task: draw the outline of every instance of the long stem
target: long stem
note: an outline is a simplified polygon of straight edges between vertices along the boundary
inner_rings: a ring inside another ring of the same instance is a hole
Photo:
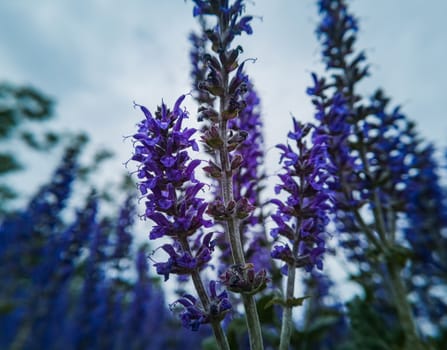
[[[227,147],[227,122],[222,118],[225,102],[224,98],[221,99],[221,111],[220,130],[221,136],[224,141],[220,151],[220,165],[223,171],[223,175],[221,181],[221,194],[225,207],[229,203],[234,200],[232,185],[232,171],[230,167],[229,154]],[[251,350],[263,350],[263,345],[262,332],[254,296],[242,294],[242,299],[245,311]],[[227,220],[225,226],[227,239],[229,241],[234,264],[245,265],[245,261],[240,232],[240,224],[238,219],[233,216]]]
[[[288,271],[286,291],[285,301],[285,305],[283,306],[281,331],[280,338],[280,343],[279,350],[288,350],[290,342],[292,331],[292,305],[287,301],[292,299],[294,294],[295,279],[296,271],[296,267],[291,264],[288,264]]]
[[[378,190],[373,188],[372,195],[373,214],[375,225],[375,229],[380,238],[380,242],[382,246],[381,251],[385,252],[386,266],[389,276],[389,281],[392,292],[392,296],[398,312],[399,321],[403,328],[405,339],[405,350],[422,350],[424,347],[418,333],[411,308],[407,298],[407,293],[404,282],[401,275],[401,270],[394,260],[390,256],[390,249],[395,243],[394,239],[395,233],[386,225],[384,209],[381,202]],[[372,178],[372,175],[367,156],[367,152],[362,135],[357,124],[355,125],[357,134],[360,142],[359,152],[365,174],[368,178]],[[353,97],[356,81],[350,79],[348,82],[348,96]],[[347,64],[343,62],[342,67],[344,71],[344,75],[348,77],[353,77]],[[373,245],[377,245],[376,240],[371,238],[375,236],[366,231],[365,232],[367,236]],[[354,99],[350,99],[350,109],[354,110]],[[390,225],[395,228],[395,222]]]
[[[191,275],[193,283],[203,307],[207,312],[210,310],[210,301],[207,293],[204,286],[198,270],[194,270]],[[220,321],[216,321],[212,320],[211,324],[215,338],[220,350],[231,350],[226,335],[221,326]],[[183,249],[188,252],[191,253],[189,245],[186,239],[180,241]]]
[[[373,206],[373,213],[376,230],[378,233],[385,252],[386,265],[388,272],[392,296],[398,313],[398,317],[403,329],[405,338],[405,350],[422,350],[423,346],[418,333],[411,308],[407,298],[407,293],[404,282],[401,275],[401,270],[391,255],[390,248],[395,244],[394,237],[394,232],[388,229],[385,223],[384,216],[384,212],[378,191],[375,189],[372,196]],[[360,147],[360,153],[365,172],[367,176],[372,177],[366,155],[366,151],[362,142],[362,147]]]
[[[230,155],[227,147],[228,137],[227,121],[223,117],[227,100],[228,88],[228,76],[224,69],[222,71],[225,93],[220,99],[220,107],[219,128],[220,136],[223,140],[223,144],[219,151],[219,156],[220,166],[223,172],[220,182],[221,192],[222,198],[225,206],[234,201],[233,186],[233,175],[230,163]],[[251,350],[263,350],[263,342],[260,322],[254,297],[250,295],[242,295],[242,299],[246,315],[247,328],[248,330]],[[240,229],[240,222],[236,217],[232,216],[226,222],[225,227],[226,235],[230,245],[234,264],[245,265],[245,259],[243,251]]]
[[[389,274],[389,279],[395,304],[398,312],[398,317],[404,333],[405,337],[404,350],[420,350],[425,349],[420,339],[418,333],[411,308],[408,302],[406,289],[400,273],[400,269],[394,261],[387,262],[387,266]]]
[[[209,307],[210,303],[209,299],[204,287],[198,271],[194,271],[192,274],[192,278],[194,286],[198,294],[202,304],[205,310],[209,311]],[[226,335],[221,326],[220,321],[211,321],[211,325],[213,330],[214,336],[218,345],[220,350],[231,350]]]

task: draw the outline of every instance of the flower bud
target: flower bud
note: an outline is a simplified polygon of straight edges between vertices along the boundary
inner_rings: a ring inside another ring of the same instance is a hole
[[[269,280],[265,269],[255,272],[253,263],[248,263],[244,265],[240,264],[235,264],[231,266],[227,271],[220,276],[221,282],[226,286],[228,290],[238,293],[243,293],[248,295],[252,295],[257,293],[265,289],[266,285]]]
[[[199,115],[198,118],[199,121],[208,120],[213,121],[211,122],[216,122],[218,121],[218,117],[219,115],[217,111],[210,107],[207,107],[201,106],[198,110]]]
[[[250,215],[253,211],[255,208],[248,200],[248,199],[244,197],[240,199],[239,200],[236,205],[236,217],[240,219],[244,219],[250,216]]]
[[[231,161],[231,165],[230,163],[231,170],[236,170],[240,167],[244,160],[242,156],[238,154],[237,153]]]
[[[202,141],[206,143],[207,145],[213,149],[218,149],[223,145],[223,141],[219,134],[217,127],[213,126],[211,126],[201,137]]]
[[[216,164],[212,161],[211,160],[207,163],[210,165],[203,167],[203,170],[207,173],[213,178],[217,179],[221,178],[222,174],[222,169]]]

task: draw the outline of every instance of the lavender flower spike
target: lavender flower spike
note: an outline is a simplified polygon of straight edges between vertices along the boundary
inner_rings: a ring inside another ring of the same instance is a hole
[[[206,208],[206,204],[203,199],[196,197],[204,184],[195,179],[194,170],[201,162],[197,160],[190,160],[187,149],[199,150],[195,141],[191,138],[196,130],[191,128],[182,128],[182,122],[188,116],[186,111],[180,109],[180,105],[185,96],[180,96],[171,112],[164,103],[157,110],[154,117],[144,106],[140,106],[146,118],[139,125],[138,133],[133,136],[136,142],[135,153],[131,159],[140,163],[138,168],[139,188],[146,201],[146,207],[145,216],[156,224],[150,232],[151,239],[167,236],[176,239],[184,239],[193,234],[202,226],[208,227],[211,223],[203,218],[203,214]]]
[[[212,248],[210,244],[211,236],[203,241],[204,247],[200,247],[196,257],[189,247],[188,237],[194,235],[200,228],[210,226],[211,222],[202,217],[207,206],[205,200],[197,196],[204,184],[195,179],[194,170],[201,161],[189,159],[188,149],[198,150],[196,142],[192,137],[196,130],[191,128],[182,127],[182,121],[189,116],[180,106],[185,96],[183,94],[176,102],[172,111],[163,103],[156,112],[154,117],[145,107],[140,106],[146,118],[140,123],[138,132],[133,136],[135,140],[135,153],[131,159],[139,162],[138,172],[139,188],[146,201],[146,208],[144,216],[155,223],[149,235],[150,239],[156,239],[162,237],[169,237],[174,240],[174,244],[163,244],[162,249],[169,255],[169,260],[165,263],[156,263],[157,272],[165,276],[165,280],[169,278],[169,273],[182,274],[188,274],[209,261]]]
[[[303,124],[293,118],[294,129],[287,135],[293,146],[281,144],[277,146],[282,152],[280,161],[283,165],[284,172],[279,175],[280,184],[275,187],[276,194],[286,193],[285,202],[275,198],[272,202],[278,207],[277,211],[272,217],[276,224],[270,234],[277,240],[282,237],[288,243],[280,243],[274,246],[271,254],[272,258],[281,260],[285,263],[281,270],[287,277],[287,284],[284,303],[280,345],[280,350],[286,350],[290,342],[295,279],[295,269],[303,267],[310,273],[315,267],[321,270],[323,266],[323,254],[325,250],[325,228],[329,220],[329,214],[332,209],[332,192],[330,188],[330,182],[333,178],[331,166],[327,152],[327,142],[328,138],[323,135],[312,138],[313,146],[309,147],[307,143],[313,126],[309,124]]]
[[[139,125],[138,131],[133,137],[135,141],[135,153],[131,159],[139,163],[137,174],[139,179],[139,189],[145,200],[146,209],[144,217],[151,220],[154,224],[148,237],[153,240],[163,237],[172,239],[172,243],[166,243],[161,248],[169,257],[167,262],[155,262],[157,273],[163,275],[166,281],[172,274],[191,276],[201,303],[200,309],[210,313],[213,304],[204,287],[199,273],[211,259],[211,253],[214,249],[211,232],[203,236],[201,229],[211,226],[212,222],[203,217],[208,204],[198,195],[204,185],[195,178],[194,170],[200,164],[200,160],[191,160],[188,150],[198,151],[197,143],[192,137],[197,130],[191,128],[183,127],[182,123],[188,116],[186,110],[181,109],[181,104],[186,96],[182,95],[176,102],[171,111],[163,102],[153,116],[146,107],[138,105],[146,117]],[[230,349],[220,324],[221,319],[217,317],[209,320],[213,328],[214,334],[221,349]],[[189,310],[193,310],[196,304],[190,298],[190,303],[194,305],[183,305]],[[190,327],[195,330],[200,323],[205,323],[194,318],[196,323]],[[200,244],[191,244],[199,240]]]
[[[217,288],[215,280],[209,283],[210,299],[210,305],[209,310],[204,310],[198,305],[197,300],[193,295],[186,294],[170,306],[172,308],[179,304],[183,306],[184,309],[180,316],[184,327],[196,331],[199,329],[200,325],[209,323],[213,321],[221,321],[225,316],[227,312],[231,309],[231,305],[228,294],[225,290],[217,295]]]
[[[322,255],[325,249],[324,236],[325,227],[329,220],[328,214],[331,207],[331,192],[329,188],[329,182],[331,178],[331,166],[328,160],[325,138],[321,137],[315,140],[312,148],[308,148],[305,138],[311,129],[311,125],[304,125],[294,119],[294,131],[289,133],[288,138],[296,143],[296,150],[290,145],[278,145],[277,147],[282,150],[281,159],[285,172],[279,175],[280,184],[275,187],[276,194],[283,192],[288,193],[285,203],[278,199],[270,201],[278,207],[277,211],[272,217],[276,224],[276,228],[271,231],[272,238],[278,239],[280,235],[288,239],[289,243],[275,245],[272,252],[272,257],[283,261],[290,267],[303,267],[309,272],[315,267],[321,270],[323,266]],[[287,273],[286,267],[283,273]]]

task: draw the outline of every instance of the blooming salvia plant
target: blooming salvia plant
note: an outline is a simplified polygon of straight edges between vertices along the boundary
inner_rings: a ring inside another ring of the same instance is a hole
[[[200,164],[199,160],[190,158],[188,150],[198,151],[198,146],[193,137],[195,129],[184,127],[183,122],[188,116],[187,112],[180,107],[185,96],[181,96],[171,110],[163,103],[153,115],[143,106],[139,106],[146,117],[139,125],[138,133],[133,136],[136,141],[135,153],[132,159],[140,163],[138,174],[140,181],[139,188],[145,199],[146,208],[144,216],[154,222],[150,235],[151,239],[168,238],[172,241],[161,246],[168,257],[167,261],[154,263],[158,274],[163,275],[166,281],[173,274],[190,276],[200,299],[200,306],[194,296],[186,295],[177,302],[185,307],[182,317],[183,324],[196,331],[201,324],[210,323],[221,348],[228,348],[228,344],[220,323],[231,305],[223,293],[217,296],[215,282],[210,281],[210,294],[206,289],[200,273],[210,262],[214,246],[211,232],[205,234],[203,230],[211,225],[212,221],[204,216],[207,204],[200,194],[205,184],[196,179],[195,170]],[[192,244],[198,239],[200,244]]]
[[[293,122],[294,126],[288,137],[291,143],[277,145],[281,150],[281,161],[283,165],[284,172],[279,175],[280,183],[274,188],[277,194],[284,192],[288,195],[285,201],[274,199],[270,201],[278,207],[277,212],[271,216],[277,226],[270,233],[279,243],[275,244],[271,254],[272,258],[280,260],[285,263],[281,269],[287,277],[286,290],[283,308],[280,349],[288,349],[292,330],[292,308],[303,301],[294,297],[295,282],[295,270],[300,267],[310,272],[315,268],[323,270],[323,254],[325,250],[325,230],[329,220],[329,215],[332,209],[330,183],[334,178],[331,172],[330,160],[327,154],[327,137],[320,135],[313,138],[312,145],[310,137],[313,126],[309,124],[303,124],[294,118]]]
[[[289,349],[296,329],[292,311],[308,298],[296,296],[297,270],[303,273],[312,293],[326,297],[328,280],[322,273],[329,233],[344,233],[337,240],[351,262],[359,263],[360,275],[373,270],[381,276],[365,283],[395,309],[404,335],[402,343],[406,349],[422,349],[423,344],[416,327],[402,272],[410,257],[405,242],[412,246],[419,260],[441,270],[446,268],[441,260],[442,252],[423,254],[431,243],[430,238],[418,246],[417,233],[411,230],[399,231],[400,218],[421,215],[426,219],[428,207],[415,205],[415,199],[436,188],[424,185],[426,181],[438,182],[432,167],[430,146],[426,146],[414,130],[414,125],[396,108],[389,111],[389,101],[379,89],[368,101],[357,93],[357,83],[369,74],[365,53],[353,50],[358,26],[343,0],[317,0],[322,20],[316,32],[323,44],[323,61],[332,78],[326,79],[312,73],[312,85],[307,89],[315,108],[314,123],[304,123],[295,118],[286,142],[278,145],[281,169],[276,179],[275,199],[262,203],[266,170],[262,168],[264,156],[260,102],[253,81],[245,70],[251,58],[241,59],[242,47],[234,43],[239,35],[253,33],[251,16],[245,15],[245,2],[241,0],[194,0],[193,14],[199,21],[201,33],[190,35],[193,89],[191,94],[198,104],[198,130],[185,125],[190,114],[181,106],[187,95],[182,95],[170,109],[164,102],[153,112],[137,104],[144,116],[133,136],[135,150],[131,160],[138,162],[138,184],[145,206],[143,217],[151,221],[150,240],[163,241],[151,258],[157,273],[167,280],[174,274],[192,282],[195,292],[182,294],[170,307],[179,314],[183,326],[197,332],[205,324],[211,325],[219,349],[230,349],[230,343],[226,331],[228,316],[243,310],[250,349],[264,349],[265,328],[260,319],[261,310],[255,299],[267,290],[284,289],[280,296],[272,299],[267,306],[282,307],[280,327],[272,344],[282,350]],[[349,334],[342,309],[338,300],[332,311],[341,318],[332,329],[333,334]],[[307,328],[315,317],[316,307],[326,305],[320,299],[311,304]],[[436,220],[438,234],[445,226],[445,219]],[[334,342],[318,341],[322,348]],[[410,265],[417,270],[416,258]],[[265,225],[268,216],[272,225]],[[281,274],[283,279],[272,278]]]
[[[429,161],[431,145],[426,145],[416,131],[414,123],[401,113],[399,107],[389,110],[389,100],[379,88],[367,101],[358,92],[358,85],[369,73],[365,52],[356,52],[354,46],[358,29],[357,19],[350,14],[345,0],[320,0],[318,4],[322,20],[317,30],[317,34],[323,45],[323,60],[331,77],[328,82],[314,77],[315,87],[307,91],[321,110],[320,121],[325,134],[332,136],[329,153],[336,170],[339,181],[335,188],[338,228],[345,233],[341,241],[351,259],[360,262],[366,274],[373,270],[381,273],[381,283],[375,282],[379,289],[386,291],[395,310],[404,335],[403,349],[420,349],[424,348],[409,300],[404,278],[404,269],[408,260],[412,268],[428,261],[420,258],[422,245],[415,249],[412,233],[408,230],[403,233],[400,229],[400,218],[404,217],[411,222],[416,219],[421,224],[425,219],[418,220],[415,212],[414,197],[427,189],[427,182],[423,179],[426,172],[422,163]],[[436,217],[430,230],[442,240],[439,228],[443,226],[442,201],[434,196],[440,210],[431,217]],[[336,116],[327,109],[339,106]],[[433,178],[429,186],[436,186],[438,180]],[[410,253],[405,246],[413,246],[414,253]],[[421,237],[425,230],[419,230],[416,236]]]

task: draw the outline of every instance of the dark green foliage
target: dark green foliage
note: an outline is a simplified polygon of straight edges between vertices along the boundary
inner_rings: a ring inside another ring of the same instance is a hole
[[[380,315],[373,307],[370,303],[365,301],[357,297],[348,303],[348,314],[350,322],[349,344],[341,347],[341,350],[353,350],[357,349],[368,350],[397,350],[403,348],[403,339],[401,330],[396,322],[389,322]]]
[[[13,155],[4,153],[0,153],[0,174],[4,174],[9,172],[16,171],[22,169],[22,166],[21,166]]]
[[[25,169],[26,165],[20,158],[17,150],[24,146],[31,150],[44,152],[48,151],[58,144],[61,138],[59,134],[49,130],[40,132],[35,129],[36,123],[48,122],[53,116],[53,110],[54,102],[42,92],[30,86],[17,86],[5,83],[0,83],[0,145],[2,149],[0,153],[0,216],[6,212],[10,201],[18,197],[19,193],[7,182],[1,177],[10,173]],[[14,143],[13,150],[3,150],[3,147],[6,142]]]
[[[40,122],[47,121],[53,117],[53,108],[54,104],[51,99],[35,88],[28,86],[16,86],[5,83],[0,83],[0,117],[2,122],[0,124],[0,139],[5,139],[12,136],[15,131],[26,121],[35,121]],[[54,137],[50,135],[46,138],[49,143],[54,142]],[[25,138],[29,138],[29,134],[26,135]]]
[[[197,349],[205,333],[200,332],[193,337],[186,338],[180,325],[174,322],[166,306],[163,293],[158,284],[148,273],[147,246],[137,249],[132,243],[133,238],[132,225],[136,216],[133,191],[127,191],[121,195],[116,194],[111,216],[100,215],[99,211],[102,201],[94,189],[68,221],[64,212],[74,210],[68,205],[79,168],[78,158],[86,142],[85,138],[81,137],[74,140],[66,150],[50,182],[43,186],[31,199],[26,207],[6,216],[0,223],[0,328],[0,349],[68,349],[104,349],[149,350],[186,348]]]

